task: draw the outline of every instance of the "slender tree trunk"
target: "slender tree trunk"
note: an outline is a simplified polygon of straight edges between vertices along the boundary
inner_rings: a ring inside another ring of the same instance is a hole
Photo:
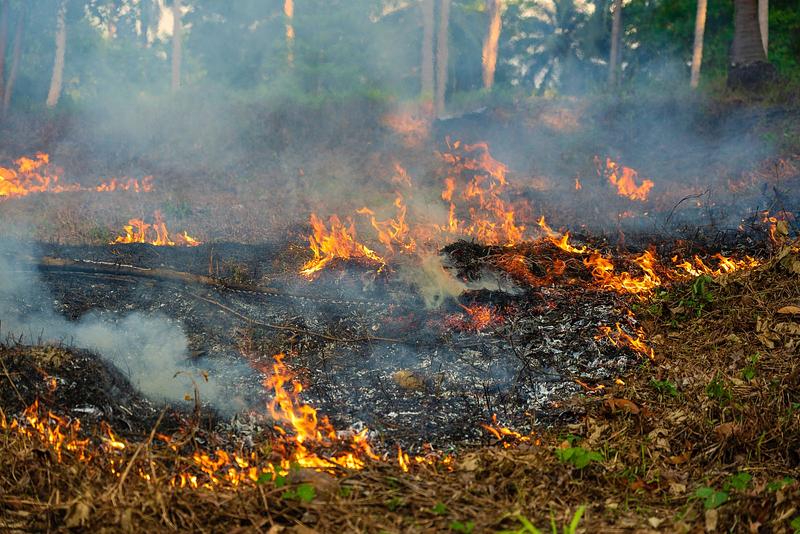
[[[55,57],[50,86],[46,102],[47,107],[52,108],[57,105],[61,95],[63,83],[63,74],[65,59],[67,30],[66,27],[66,18],[67,0],[60,0],[58,7],[56,23],[55,46]]]
[[[182,11],[181,0],[173,0],[172,7],[173,22],[172,51],[172,73],[171,88],[174,93],[180,88],[181,84],[182,50],[183,27],[182,24]]]
[[[761,38],[765,55],[767,58],[769,54],[768,52],[769,16],[769,4],[768,0],[758,0],[758,15]]]
[[[8,34],[9,0],[0,0],[0,102],[2,102],[5,83],[5,68],[6,46]]]
[[[483,43],[482,56],[482,63],[483,87],[488,90],[492,89],[494,83],[498,53],[498,45],[502,27],[502,13],[504,5],[503,0],[486,0],[489,22],[488,30]]]
[[[440,117],[444,114],[445,108],[445,98],[447,86],[448,74],[449,52],[449,16],[451,0],[440,0],[440,16],[437,39],[436,72],[435,109],[435,117]]]
[[[287,63],[290,67],[293,66],[294,60],[294,48],[295,32],[293,24],[294,14],[294,0],[284,0],[284,14],[286,18],[285,23],[285,36],[287,52]]]
[[[690,85],[693,89],[698,87],[700,76],[703,52],[703,44],[707,10],[707,0],[697,0],[697,5],[695,29],[692,61],[691,68],[691,78]]]
[[[617,84],[618,72],[619,53],[621,36],[622,16],[622,0],[613,0],[613,10],[612,27],[608,79],[608,84],[613,87]]]
[[[422,0],[422,17],[423,27],[421,77],[421,99],[423,109],[426,115],[432,114],[433,110],[434,84],[434,41],[435,7],[434,0]]]
[[[760,33],[757,0],[735,0],[734,38],[732,50],[732,64],[737,65],[745,65],[750,63],[765,62],[766,58]]]
[[[16,80],[21,58],[22,41],[25,11],[22,7],[18,15],[12,48],[12,59],[8,77],[3,95],[2,115],[5,115],[10,107],[11,97],[13,93],[13,88]]]

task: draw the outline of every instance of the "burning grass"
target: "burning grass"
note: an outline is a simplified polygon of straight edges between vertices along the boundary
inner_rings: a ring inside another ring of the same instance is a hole
[[[387,531],[427,530],[480,531],[524,528],[526,521],[545,529],[551,514],[558,525],[567,524],[584,505],[580,526],[588,531],[606,531],[610,528],[671,531],[740,529],[786,531],[797,527],[800,486],[800,365],[794,356],[800,336],[800,245],[783,247],[770,261],[728,276],[709,278],[699,290],[695,279],[641,304],[638,310],[655,357],[618,383],[570,400],[571,408],[582,415],[576,423],[525,436],[494,422],[485,426],[497,445],[463,452],[446,462],[418,462],[400,452],[397,458],[366,461],[360,470],[337,470],[338,477],[293,466],[278,476],[258,477],[246,484],[175,487],[175,476],[204,456],[196,439],[166,445],[155,431],[130,442],[100,428],[87,437],[97,454],[87,462],[82,447],[52,447],[52,432],[13,428],[11,414],[4,413],[0,442],[0,482],[3,488],[0,524],[9,530],[53,529],[62,526],[156,531],[169,529],[217,531],[268,529],[275,524],[288,529]],[[18,424],[27,428],[58,423],[60,416],[41,407],[35,424],[29,411]],[[209,464],[223,466],[222,455],[208,455]],[[275,450],[267,441],[257,447],[262,455]],[[0,380],[14,384],[15,376],[7,371]],[[699,291],[705,295],[703,307],[695,306]]]

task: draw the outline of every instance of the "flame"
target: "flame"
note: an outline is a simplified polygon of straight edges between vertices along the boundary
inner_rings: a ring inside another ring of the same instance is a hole
[[[347,259],[365,259],[379,264],[382,269],[386,262],[372,250],[357,241],[355,227],[352,221],[349,226],[345,226],[335,214],[329,218],[330,230],[317,215],[312,213],[310,221],[314,233],[309,238],[310,247],[315,257],[302,266],[301,273],[309,278],[321,270],[329,263],[336,258]]]
[[[77,183],[69,184],[60,184],[57,170],[50,165],[50,158],[48,154],[40,152],[31,157],[22,157],[14,161],[15,169],[0,166],[0,199],[7,198],[23,197],[33,193],[57,193],[81,191],[88,191],[107,192],[116,190],[142,192],[150,192],[153,188],[153,176],[144,177],[141,181],[134,178],[121,179],[113,178],[94,187],[85,187]]]
[[[575,247],[569,244],[570,234],[567,232],[560,236],[550,228],[546,221],[544,216],[541,216],[537,223],[539,227],[543,230],[550,242],[559,248],[569,253],[582,254],[586,252],[587,248],[585,247]]]
[[[579,179],[579,178],[576,177],[575,180],[575,190],[577,191],[582,189],[582,185]]]
[[[156,246],[181,246],[194,247],[203,243],[190,236],[185,232],[175,235],[174,240],[170,238],[166,225],[160,212],[157,210],[154,214],[154,223],[150,224],[141,219],[131,219],[123,228],[125,235],[119,236],[110,244],[147,243]]]
[[[694,256],[692,262],[686,260],[680,263],[677,262],[677,257],[673,258],[673,262],[676,268],[680,269],[686,274],[690,276],[698,276],[703,275],[718,276],[731,273],[742,269],[758,267],[762,262],[755,258],[749,256],[745,256],[741,259],[730,258],[718,253],[711,257],[718,261],[718,266],[716,269],[707,265],[698,255]]]
[[[595,252],[583,262],[590,269],[593,276],[604,288],[632,294],[648,293],[662,284],[661,278],[655,271],[658,261],[653,252],[648,250],[633,259],[634,263],[639,267],[643,274],[639,278],[624,270],[618,275],[614,273],[614,266],[612,262]]]
[[[398,193],[394,204],[397,209],[397,218],[379,222],[376,220],[374,212],[366,207],[357,210],[358,214],[366,215],[370,216],[372,227],[376,230],[378,239],[387,249],[391,254],[394,250],[393,244],[397,245],[409,252],[413,252],[416,248],[416,241],[409,235],[410,229],[406,221],[407,208],[404,203],[402,195]]]
[[[491,424],[481,424],[481,426],[496,438],[502,444],[505,449],[523,443],[531,443],[531,437],[523,435],[506,427],[500,426],[497,421],[497,416],[493,414]]]
[[[641,184],[637,185],[638,172],[630,167],[620,166],[609,158],[606,158],[606,165],[604,173],[608,179],[610,183],[616,187],[618,195],[626,197],[632,200],[646,201],[650,191],[654,185],[653,181],[647,179],[643,180]],[[599,168],[598,173],[603,173]]]
[[[274,357],[272,374],[265,382],[265,386],[274,391],[274,397],[268,406],[269,413],[276,422],[275,428],[281,435],[287,449],[292,451],[286,457],[303,467],[326,468],[337,466],[353,469],[363,469],[365,459],[379,459],[372,451],[367,438],[367,428],[353,435],[349,441],[339,436],[326,417],[319,418],[315,409],[299,400],[299,395],[303,390],[302,386],[294,377],[283,362],[285,354],[279,354]],[[329,458],[322,458],[312,451],[310,447],[331,449],[346,446],[350,451],[338,452]],[[287,384],[291,384],[291,390],[287,389]]]
[[[616,323],[615,330],[607,326],[600,326],[600,332],[594,339],[608,339],[614,346],[630,348],[636,352],[652,360],[656,359],[655,358],[654,350],[644,342],[645,334],[640,328],[635,331],[636,338],[623,330],[619,323]]]

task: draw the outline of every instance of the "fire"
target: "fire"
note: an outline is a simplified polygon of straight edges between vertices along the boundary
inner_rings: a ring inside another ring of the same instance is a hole
[[[761,263],[758,259],[749,256],[745,256],[741,259],[730,258],[718,253],[711,257],[718,261],[718,266],[716,269],[709,266],[697,255],[694,256],[692,262],[688,261],[677,263],[677,257],[673,258],[676,268],[680,269],[690,276],[698,276],[702,275],[719,276],[723,274],[728,274],[742,269],[758,267]]]
[[[616,329],[606,326],[600,326],[600,333],[594,338],[599,339],[608,339],[614,346],[630,348],[636,352],[652,360],[656,359],[655,358],[654,350],[644,342],[645,334],[640,328],[635,331],[636,338],[623,330],[619,323],[615,324]]]
[[[598,174],[605,175],[611,184],[616,187],[618,194],[633,200],[646,201],[650,191],[654,187],[654,182],[645,178],[641,184],[637,184],[638,172],[630,167],[620,166],[609,158],[606,158],[606,165],[603,171],[598,164]]]
[[[584,264],[591,270],[593,276],[604,288],[632,294],[648,293],[662,284],[662,280],[655,271],[658,261],[653,252],[648,250],[633,259],[633,261],[643,273],[639,278],[624,270],[618,275],[614,273],[614,264],[596,252],[584,260]]]
[[[366,215],[370,217],[372,227],[376,230],[378,239],[387,249],[390,253],[395,251],[393,245],[400,247],[406,251],[413,252],[416,248],[416,243],[413,237],[409,235],[410,229],[406,221],[407,208],[403,201],[402,195],[398,193],[394,204],[397,209],[397,215],[395,219],[389,219],[385,221],[377,221],[374,212],[370,209],[366,207],[357,210],[357,214]]]
[[[343,224],[337,215],[332,215],[329,220],[330,230],[317,215],[312,213],[310,220],[313,232],[309,239],[310,247],[315,257],[304,264],[301,270],[301,274],[310,277],[321,270],[329,263],[336,258],[345,259],[365,259],[379,264],[382,269],[386,261],[366,246],[357,241],[355,226],[351,221],[348,227]]]
[[[113,178],[94,187],[85,187],[77,183],[67,184],[59,183],[60,178],[57,171],[50,163],[50,158],[48,154],[39,152],[31,158],[22,157],[14,161],[15,168],[7,168],[0,166],[0,198],[9,198],[22,197],[34,193],[57,193],[83,191],[110,192],[118,190],[122,191],[149,192],[153,189],[153,176],[144,177],[140,180],[133,178],[119,179]]]
[[[582,185],[578,177],[575,178],[575,183],[574,187],[576,191],[580,190],[582,189]]]
[[[499,441],[498,442],[502,443],[504,448],[508,448],[523,443],[531,443],[531,437],[523,435],[506,427],[500,426],[497,421],[497,416],[493,413],[491,424],[482,424],[481,426]]]
[[[560,236],[550,228],[546,221],[544,216],[541,216],[537,223],[540,228],[544,231],[548,240],[559,248],[567,252],[577,254],[582,254],[586,252],[587,248],[585,247],[575,247],[569,244],[570,234],[567,232]]]
[[[291,452],[287,455],[291,461],[303,467],[326,468],[337,466],[352,469],[363,469],[365,459],[378,460],[378,456],[374,454],[368,442],[366,429],[351,436],[349,441],[339,436],[326,417],[319,418],[315,409],[299,400],[299,394],[304,390],[299,381],[294,380],[294,376],[283,362],[284,354],[274,356],[273,373],[265,382],[265,386],[274,391],[274,397],[268,406],[269,413],[276,422],[275,428],[280,434],[287,447]],[[310,447],[331,449],[344,447],[351,449],[345,452],[338,452],[329,458],[322,458],[312,451]],[[287,389],[287,384],[291,384],[291,390]]]
[[[203,243],[190,236],[185,232],[177,234],[170,238],[166,225],[160,212],[156,211],[154,214],[154,222],[150,224],[141,219],[132,219],[123,227],[125,234],[116,238],[111,244],[147,243],[156,246],[181,246],[194,247]]]

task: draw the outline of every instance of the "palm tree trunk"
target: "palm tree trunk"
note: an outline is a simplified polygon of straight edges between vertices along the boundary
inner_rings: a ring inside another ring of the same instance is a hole
[[[482,57],[482,63],[483,87],[488,90],[493,89],[497,60],[499,39],[502,27],[502,20],[503,0],[486,0],[487,8],[489,15],[489,24],[487,34],[483,42]]]
[[[732,63],[737,66],[766,61],[759,27],[757,0],[735,0],[734,37],[732,51]]]
[[[768,0],[758,0],[758,17],[762,43],[765,55],[768,57],[768,50],[769,6]]]
[[[295,33],[293,24],[294,12],[294,0],[284,0],[284,13],[286,18],[285,25],[285,34],[287,53],[287,64],[291,67],[294,62],[294,45]]]
[[[57,105],[62,91],[63,81],[63,74],[65,59],[67,30],[66,29],[66,18],[67,0],[60,0],[58,7],[56,23],[55,46],[55,57],[50,86],[46,102],[47,107],[52,108]]]
[[[22,41],[25,12],[24,7],[19,12],[17,20],[12,48],[12,59],[8,77],[3,95],[2,115],[5,115],[10,107],[11,97],[13,93],[13,89],[18,73],[21,57]]]
[[[701,66],[702,62],[704,32],[706,20],[707,8],[707,0],[697,0],[697,7],[695,29],[693,51],[691,69],[691,78],[690,85],[692,89],[697,88],[699,83]]]
[[[617,82],[617,77],[622,20],[622,0],[614,0],[613,5],[612,29],[609,64],[608,81],[609,86],[614,87]]]
[[[430,115],[433,110],[434,82],[434,25],[435,9],[434,0],[422,0],[422,17],[423,27],[421,77],[421,99],[423,110],[426,115]]]
[[[5,72],[6,42],[7,43],[9,5],[8,0],[3,0],[0,3],[0,103],[3,99]]]
[[[181,83],[182,45],[182,36],[183,30],[181,18],[182,12],[181,0],[173,0],[172,7],[173,22],[172,51],[172,73],[171,88],[173,92],[177,91],[180,87]]]
[[[448,42],[449,32],[449,16],[451,0],[440,0],[440,16],[437,40],[436,75],[436,86],[435,113],[436,117],[440,117],[444,114],[445,108],[445,98],[447,85],[449,56],[449,46]]]

